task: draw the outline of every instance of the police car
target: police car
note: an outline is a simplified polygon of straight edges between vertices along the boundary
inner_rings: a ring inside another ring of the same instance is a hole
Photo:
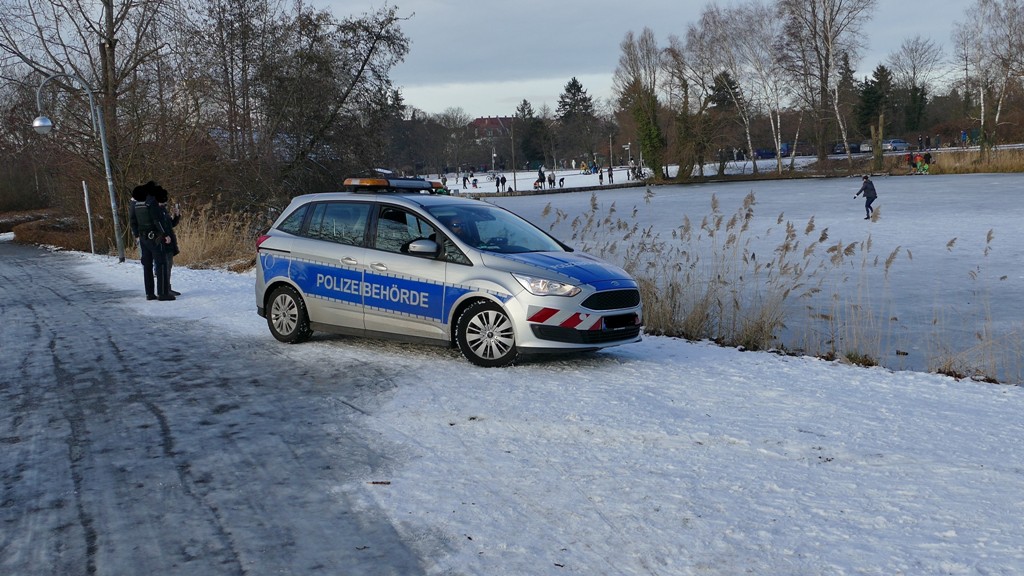
[[[637,282],[624,271],[589,255],[577,252],[513,213],[484,201],[436,194],[432,182],[414,178],[367,177],[346,179],[346,192],[312,194],[296,197],[257,244],[258,264],[255,292],[257,308],[275,338],[288,344],[304,341],[317,331],[456,346],[471,363],[487,367],[508,366],[525,354],[592,350],[637,341],[641,338],[642,308]]]

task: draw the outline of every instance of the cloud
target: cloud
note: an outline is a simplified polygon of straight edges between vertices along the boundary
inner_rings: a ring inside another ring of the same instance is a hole
[[[434,114],[452,106],[461,107],[473,116],[507,115],[525,98],[538,108],[545,103],[554,108],[565,84],[575,76],[594,98],[607,98],[620,53],[620,43],[628,32],[639,33],[648,26],[662,45],[667,45],[670,34],[683,38],[689,25],[697,21],[708,0],[646,0],[639,6],[620,1],[600,0],[585,3],[520,0],[500,3],[493,0],[418,0],[414,3],[398,4],[398,14],[409,18],[401,26],[411,41],[411,50],[405,61],[394,69],[392,79],[403,88],[407,104]],[[953,18],[960,17],[967,4],[962,0],[932,0],[924,11],[892,0],[879,0],[873,19],[863,25],[863,56],[857,68],[858,79],[867,76],[907,39],[918,34],[948,48]],[[313,6],[330,9],[338,18],[378,9],[382,3],[341,0],[312,0]],[[737,3],[721,0],[717,3],[724,7]]]
[[[553,111],[557,106],[559,97],[572,76],[567,77],[535,78],[504,81],[477,81],[413,84],[403,86],[402,92],[407,104],[429,113],[438,113],[450,107],[461,108],[473,117],[490,116],[511,116],[517,107],[524,99],[530,102],[537,113],[545,103]],[[612,96],[611,86],[612,79],[610,74],[587,74],[575,76],[596,103]]]

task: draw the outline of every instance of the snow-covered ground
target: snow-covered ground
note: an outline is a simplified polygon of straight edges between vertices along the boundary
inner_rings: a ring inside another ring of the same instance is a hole
[[[285,357],[297,363],[316,362],[325,355],[379,365],[394,387],[364,422],[394,454],[390,473],[365,478],[367,488],[411,548],[422,556],[427,574],[566,574],[1007,575],[1024,573],[1024,420],[1024,389],[920,373],[861,368],[814,359],[746,352],[661,337],[589,355],[533,361],[506,369],[475,368],[451,350],[331,337],[288,348]],[[775,217],[781,208],[797,219],[828,206],[836,236],[870,228],[880,242],[914,243],[913,279],[924,291],[907,299],[926,302],[946,291],[958,296],[970,277],[960,266],[979,261],[978,248],[988,227],[1020,221],[1020,200],[1012,193],[1021,181],[982,176],[958,179],[883,179],[879,184],[883,219],[863,222],[853,180],[819,183],[809,193],[793,182],[758,191],[758,210]],[[156,322],[165,317],[204,326],[209,330],[269,342],[272,338],[254,309],[252,275],[174,268],[174,286],[185,294],[175,302],[145,302],[138,263],[76,253],[77,265],[66,271],[126,292],[122,305]],[[690,204],[659,204],[664,198],[706,207],[713,190],[725,204],[751,190],[751,184],[658,190],[650,206],[627,190],[601,192],[600,203],[617,201],[623,212],[635,202],[642,211],[687,212]],[[997,228],[996,252],[1006,252],[1007,294],[1021,300],[1018,230]],[[568,210],[590,202],[586,194],[501,201],[533,219],[548,201]],[[931,264],[928,246],[940,237],[939,254],[951,234],[973,243],[960,262]],[[966,201],[957,190],[985,190]],[[209,362],[201,349],[188,362]],[[937,204],[925,219],[920,211]]]

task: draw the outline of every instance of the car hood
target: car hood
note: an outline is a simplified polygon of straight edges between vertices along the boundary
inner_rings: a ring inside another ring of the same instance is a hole
[[[580,284],[588,284],[598,289],[637,287],[636,282],[622,269],[584,253],[576,252],[530,252],[509,254],[493,253],[483,253],[483,261],[488,267],[503,269],[511,272],[537,276]]]

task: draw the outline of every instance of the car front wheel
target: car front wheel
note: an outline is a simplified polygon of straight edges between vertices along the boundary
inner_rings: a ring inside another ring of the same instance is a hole
[[[519,353],[515,343],[515,336],[511,320],[503,309],[493,302],[482,300],[469,305],[458,318],[456,338],[460,351],[471,363],[484,367],[501,367],[510,365],[518,359]]]
[[[275,289],[271,294],[267,316],[268,327],[275,338],[281,342],[290,343],[297,343],[307,340],[312,334],[305,304],[303,300],[295,290],[289,286],[282,286]]]

